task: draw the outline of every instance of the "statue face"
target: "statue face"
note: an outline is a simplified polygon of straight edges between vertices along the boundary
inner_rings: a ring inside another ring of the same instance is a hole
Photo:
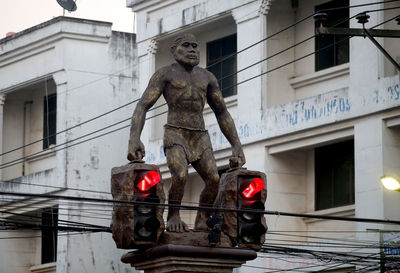
[[[192,39],[185,39],[180,42],[176,47],[174,52],[173,55],[176,61],[184,65],[189,65],[193,67],[199,64],[199,56],[200,54],[197,41],[196,41]]]

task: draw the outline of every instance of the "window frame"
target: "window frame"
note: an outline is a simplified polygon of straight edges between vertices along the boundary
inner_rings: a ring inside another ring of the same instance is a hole
[[[349,40],[346,40],[320,51],[321,52],[315,52],[315,72],[316,72],[349,62],[350,60],[350,47]],[[328,19],[325,26],[329,27],[340,27],[349,28],[349,21],[343,22],[342,24],[336,25],[339,21],[340,22],[345,19],[349,18],[349,8],[345,9],[341,9],[332,11],[324,11],[327,9],[338,7],[349,7],[349,0],[332,0],[315,6],[315,12],[321,11],[328,14]],[[319,49],[342,40],[346,35],[325,35],[319,34],[315,36],[314,43],[315,51],[318,51]],[[325,59],[323,55],[329,55],[329,63],[325,64],[320,60]],[[339,59],[341,52],[344,52],[343,60]],[[317,28],[317,23],[315,23],[315,28]],[[328,44],[326,45],[320,45],[322,44]]]
[[[58,225],[58,206],[53,206],[55,207],[46,208],[42,210],[41,218],[42,218],[42,226],[41,232],[42,230],[41,241],[41,264],[45,264],[55,262],[57,261],[57,253],[58,233],[58,229],[56,228]],[[48,228],[44,227],[46,226],[51,226]]]
[[[315,183],[314,190],[315,188],[314,199],[314,210],[317,211],[340,207],[351,205],[355,204],[355,177],[354,144],[354,139],[344,141],[335,143],[315,148],[314,151],[314,179]],[[337,198],[341,195],[335,196],[335,186],[340,187],[341,186],[336,179],[340,176],[341,172],[346,171],[346,167],[342,167],[350,162],[350,181],[346,181],[343,183],[347,184],[348,195],[346,197],[348,201],[342,202]],[[330,196],[330,204],[328,205],[321,203],[320,198],[321,199],[324,191],[328,191],[322,189],[324,182],[325,186],[329,186]],[[331,174],[330,181],[326,182],[326,178],[320,176],[322,172]],[[338,153],[334,154],[335,158],[332,157],[332,153]],[[343,150],[346,154],[340,154]],[[330,158],[327,157],[328,151]],[[335,163],[338,165],[333,165]]]
[[[237,52],[237,33],[236,33],[214,40],[207,42],[206,47],[206,51],[207,59],[206,61],[207,69],[216,76],[222,94],[224,98],[225,98],[237,95],[237,85],[236,87],[237,79],[237,55],[235,53]],[[223,50],[223,43],[228,41],[231,39],[235,41],[234,49],[226,53],[222,52]],[[220,46],[219,50],[220,52],[219,56],[215,58],[211,58],[211,46]],[[229,61],[233,61],[232,66],[231,72],[225,73],[223,70],[223,64]],[[224,91],[224,80],[231,83],[226,87],[229,87],[225,93]],[[219,77],[212,71],[219,67],[220,72],[221,76]],[[225,59],[228,56],[233,55],[232,57]],[[228,75],[232,75],[230,77],[224,78]],[[233,85],[232,87],[229,85]],[[219,61],[224,60],[221,62]]]
[[[57,95],[55,92],[54,94],[50,94],[46,96],[44,96],[43,103],[44,104],[43,109],[43,150],[44,150],[48,149],[51,145],[55,145],[56,143],[56,139],[57,117]],[[47,111],[49,107],[50,111]],[[49,124],[48,122],[49,119]]]

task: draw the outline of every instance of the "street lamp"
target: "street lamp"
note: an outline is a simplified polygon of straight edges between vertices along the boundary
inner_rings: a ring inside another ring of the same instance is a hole
[[[393,191],[400,191],[400,184],[399,180],[393,177],[389,176],[382,176],[380,180],[381,180],[381,182],[384,186],[387,189]]]

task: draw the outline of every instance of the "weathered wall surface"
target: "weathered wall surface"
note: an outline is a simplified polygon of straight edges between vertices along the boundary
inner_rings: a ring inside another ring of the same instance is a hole
[[[64,18],[56,18],[48,22],[16,35],[12,40],[1,40],[0,63],[2,69],[0,91],[9,94],[10,103],[8,106],[6,97],[6,125],[12,125],[13,130],[4,132],[9,144],[3,150],[8,150],[12,146],[18,146],[12,136],[17,135],[22,127],[21,120],[12,121],[7,109],[11,104],[14,94],[23,93],[36,83],[48,79],[54,80],[55,85],[51,91],[57,93],[57,133],[133,101],[138,98],[137,85],[137,49],[134,33],[111,32],[111,23]],[[16,178],[0,185],[1,189],[6,191],[40,193],[49,192],[81,197],[93,197],[110,199],[110,175],[112,167],[125,164],[129,132],[129,121],[135,104],[132,103],[105,116],[58,135],[56,150],[49,159],[40,158],[37,163],[50,168],[39,172],[33,170],[31,175]],[[134,272],[129,265],[121,264],[120,257],[124,252],[117,249],[109,233],[78,234],[58,237],[57,259],[56,272]],[[109,206],[95,206],[59,201],[59,220],[76,221],[109,227],[111,219],[111,210]],[[9,262],[0,264],[0,272],[18,272],[11,269],[26,259],[20,272],[29,272],[30,266],[40,264],[40,240],[29,245],[33,254],[18,249],[10,250],[9,244],[0,244],[0,256]],[[43,100],[43,89],[38,94],[30,92],[34,100]],[[88,139],[118,128],[121,130],[93,139]],[[41,120],[42,110],[39,106],[37,123]],[[35,205],[35,209],[39,209],[50,204]],[[107,130],[100,130],[105,127],[120,122]],[[32,138],[41,138],[41,131]],[[68,142],[68,149],[64,149],[64,142]],[[9,200],[2,199],[3,204]],[[90,190],[81,191],[75,189]]]
[[[398,219],[397,212],[392,210],[400,205],[379,183],[379,177],[387,173],[398,173],[397,153],[398,149],[400,105],[400,78],[376,48],[367,40],[360,38],[350,38],[350,62],[315,72],[315,41],[311,37],[314,33],[314,22],[311,18],[270,39],[238,54],[237,59],[237,70],[244,68],[308,38],[308,40],[295,48],[237,74],[238,94],[232,98],[227,98],[226,102],[234,120],[247,157],[247,168],[267,172],[268,190],[267,209],[304,213],[318,213],[324,215],[336,215]],[[172,61],[167,50],[168,42],[181,33],[192,32],[202,38],[199,44],[209,36],[200,36],[204,31],[212,37],[223,37],[236,30],[238,50],[244,49],[266,37],[314,13],[316,5],[328,2],[324,0],[302,1],[296,6],[290,0],[260,1],[218,1],[218,6],[214,6],[217,1],[126,1],[137,14],[138,26],[137,38],[140,73],[139,92],[143,92],[152,73],[163,64]],[[355,139],[355,204],[319,211],[315,211],[314,148],[348,139]],[[309,235],[318,230],[363,230],[367,228],[382,228],[382,226],[285,217],[277,215],[268,217],[270,230],[310,231]],[[165,177],[169,177],[162,145],[162,132],[156,130],[164,122],[162,117],[156,122],[148,121],[142,136],[146,146],[146,160],[160,165]],[[206,107],[204,113],[218,166],[222,168],[226,166],[230,153],[229,144],[216,123],[212,112]],[[300,259],[292,262],[284,262],[277,259],[264,260],[260,259],[250,264],[275,268],[288,268],[305,265],[306,261]],[[372,13],[367,27],[371,27],[395,15],[392,11]],[[190,169],[192,185],[185,192],[194,203],[198,198],[193,188],[198,189],[200,180],[194,171]],[[400,49],[394,39],[384,39],[383,44],[396,57]],[[392,6],[387,4],[350,9],[350,17],[366,9],[371,10]],[[311,56],[260,77],[256,76],[308,54]],[[332,237],[359,239],[361,235],[332,233]],[[230,15],[234,19],[227,24],[228,28],[217,28],[218,22],[222,25]],[[350,6],[370,3],[365,0],[352,0]],[[355,20],[351,20],[351,27],[361,27]],[[376,240],[373,235],[367,234],[365,239]],[[241,268],[239,272],[253,272],[248,268]],[[397,29],[393,22],[384,27]],[[205,67],[204,53],[199,65]],[[301,244],[307,247],[306,238]],[[268,239],[277,239],[273,234]]]

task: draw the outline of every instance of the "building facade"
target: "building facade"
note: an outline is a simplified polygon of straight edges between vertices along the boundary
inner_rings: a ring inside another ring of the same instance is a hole
[[[127,0],[127,5],[136,13],[137,41],[139,68],[139,91],[144,91],[152,74],[159,68],[173,62],[169,49],[172,40],[179,34],[191,32],[197,36],[201,52],[200,67],[207,67],[216,75],[229,110],[235,122],[247,158],[246,168],[266,172],[268,196],[265,209],[272,211],[380,219],[399,219],[400,193],[386,191],[379,181],[381,176],[388,175],[400,177],[400,107],[399,72],[368,39],[362,37],[314,36],[316,25],[311,15],[322,10],[328,14],[327,26],[361,28],[354,16],[363,11],[369,11],[370,18],[365,28],[400,29],[394,20],[382,23],[398,15],[397,3],[375,3],[365,0],[336,1],[246,0],[219,1],[211,0]],[[379,243],[380,230],[398,230],[399,226],[281,216],[277,213],[266,217],[269,228],[265,245],[282,244],[321,251],[344,250],[340,247],[333,248],[326,245],[335,238],[340,241]],[[147,115],[157,117],[148,119],[142,135],[146,148],[146,161],[160,165],[165,179],[169,177],[162,145],[163,125],[166,121],[164,102],[162,98],[155,104],[160,107]],[[220,131],[213,112],[206,106],[204,116],[214,149],[218,167],[226,171],[230,154],[229,144]],[[311,260],[278,255],[273,259],[260,256],[257,260],[241,268],[237,272],[263,272],[267,269],[280,270],[306,266]],[[198,194],[204,186],[192,168],[184,198],[184,202],[198,202]],[[398,62],[400,54],[398,39],[379,37],[379,41]],[[334,268],[347,272],[359,265],[343,262]],[[327,269],[326,262],[316,259],[311,271]],[[194,222],[194,213],[186,212],[184,217],[191,227]],[[314,236],[323,238],[318,248],[311,248]],[[376,257],[380,248],[366,251]],[[355,255],[365,251],[345,249]]]
[[[110,188],[110,175],[112,167],[125,164],[129,129],[129,119],[133,110],[132,101],[140,95],[137,91],[137,51],[134,34],[111,31],[111,23],[63,17],[57,17],[51,20],[0,40],[0,82],[1,174],[0,191],[4,192],[57,195],[111,199]],[[41,229],[30,228],[10,230],[4,222],[1,234],[0,253],[0,272],[26,273],[33,272],[132,272],[130,266],[120,263],[120,257],[124,252],[117,249],[109,232],[79,232],[71,230],[57,230],[42,228],[47,226],[70,226],[77,222],[106,227],[110,225],[112,206],[105,204],[99,204],[23,196],[0,195],[1,219],[14,224],[23,223],[43,225]]]

